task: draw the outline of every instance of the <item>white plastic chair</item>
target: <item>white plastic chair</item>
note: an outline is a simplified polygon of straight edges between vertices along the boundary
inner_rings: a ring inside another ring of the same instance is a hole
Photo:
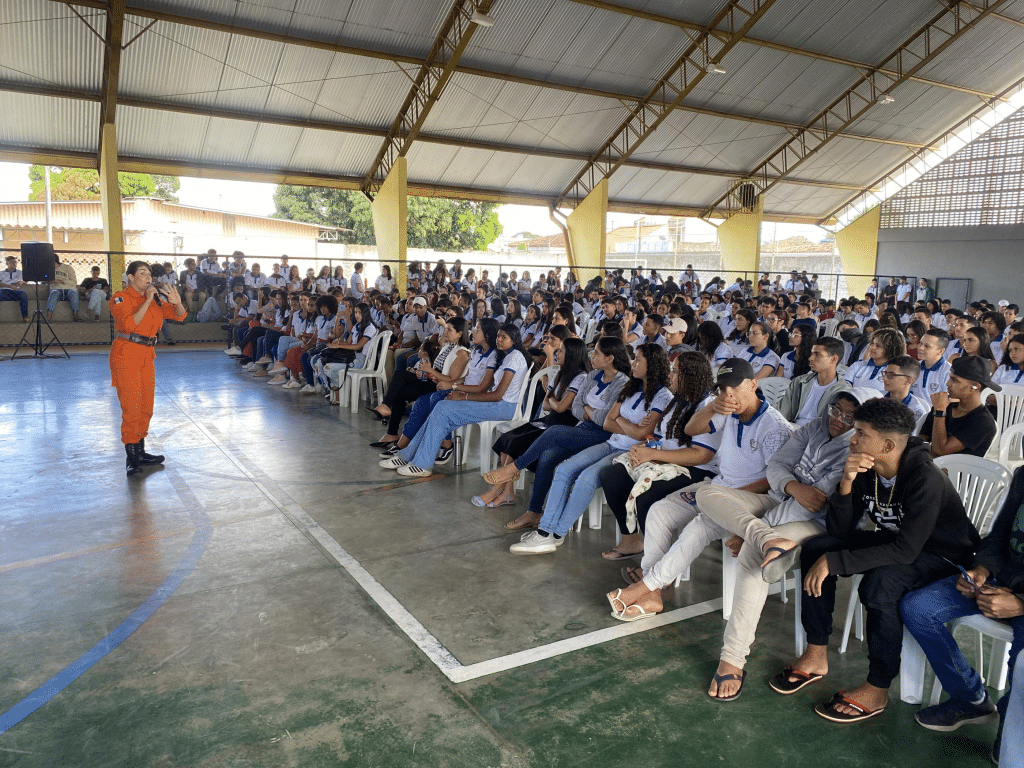
[[[592,497],[588,507],[588,524],[590,529],[599,529],[602,527],[603,515],[603,507],[606,502],[603,489],[598,487]],[[574,525],[576,532],[582,531],[583,516],[581,515]]]
[[[1012,385],[1003,385],[1000,393],[986,388],[982,393],[982,403],[987,402],[989,395],[995,400],[997,413],[996,415],[997,433],[989,450],[989,454],[997,454],[1002,440],[1002,434],[1011,427],[1018,424],[1024,423],[1024,386]]]
[[[352,413],[357,413],[362,382],[367,382],[367,401],[372,401],[373,383],[377,381],[377,396],[382,400],[387,384],[387,378],[385,370],[387,351],[392,335],[392,331],[381,331],[367,343],[368,350],[363,368],[349,370],[339,393],[339,402],[344,404],[349,395],[351,400],[350,407]]]
[[[773,407],[777,407],[785,394],[791,382],[790,380],[784,377],[775,376],[758,380],[758,387],[764,395],[766,401]]]
[[[1012,475],[1006,468],[988,459],[961,454],[953,454],[935,459],[934,463],[941,469],[946,470],[949,479],[960,496],[968,517],[979,532],[987,532],[1009,486]],[[858,573],[852,580],[840,653],[846,653],[852,622],[857,618],[857,639],[863,639],[863,619],[858,591],[863,575]]]
[[[499,434],[503,434],[522,425],[509,421],[497,423],[494,431],[496,440]],[[526,472],[522,472],[513,484],[515,491],[521,491],[525,489],[527,478],[531,473]],[[549,372],[548,387],[552,384],[560,368],[557,364],[544,369]],[[547,413],[542,410],[542,414]],[[543,379],[543,375],[539,378]]]
[[[998,455],[998,463],[1006,468],[1009,465],[1011,452],[1015,444],[1017,445],[1022,459],[1024,459],[1024,423],[1019,423],[1011,426],[1002,432],[999,438]]]

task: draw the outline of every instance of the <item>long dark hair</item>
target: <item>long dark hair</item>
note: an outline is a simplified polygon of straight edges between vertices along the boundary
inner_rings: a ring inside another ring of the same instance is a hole
[[[798,345],[793,347],[794,366],[793,377],[795,377],[810,372],[809,361],[813,346],[817,340],[816,336],[806,324],[802,324],[794,327],[790,334],[791,342],[793,332],[799,332],[800,336],[800,341]]]
[[[367,328],[371,325],[375,325],[372,320],[371,309],[367,303],[361,302],[356,305],[355,310],[360,313],[360,320],[355,326],[356,332],[355,337],[355,341],[362,337]]]
[[[1009,354],[1009,345],[1012,343],[1016,343],[1024,346],[1024,333],[1018,333],[1012,336],[1011,336],[1004,351],[1002,358],[1001,365],[1008,367],[1013,364]]]
[[[459,341],[457,342],[457,346],[469,349],[471,345],[469,333],[469,323],[461,316],[457,315],[445,321],[452,326],[460,335]]]
[[[484,336],[487,346],[486,350],[478,344],[474,348],[482,354],[496,349],[496,338],[501,325],[492,318],[483,318],[476,321],[479,325]]]
[[[505,323],[500,326],[499,331],[505,333],[512,340],[512,347],[508,350],[504,352],[499,349],[497,351],[496,362],[500,365],[511,351],[517,351],[521,353],[525,361],[527,355],[526,350],[523,345],[522,338],[518,327],[511,323]]]
[[[716,323],[712,321],[703,321],[697,326],[696,343],[697,351],[705,355],[709,360],[713,358],[718,348],[725,340],[720,326]]]
[[[670,362],[664,349],[659,344],[647,342],[639,345],[636,350],[636,354],[642,354],[647,362],[647,369],[646,380],[631,378],[620,394],[618,401],[623,403],[628,397],[643,390],[645,408],[650,408],[653,398],[661,388],[668,385],[670,378]]]
[[[506,310],[505,303],[499,298],[495,297],[490,300],[491,317],[506,316]],[[507,321],[510,318],[506,317]]]
[[[994,360],[994,356],[990,348],[991,340],[987,330],[980,326],[974,326],[967,329],[965,333],[969,333],[977,337],[979,341],[979,351],[977,356],[987,360]],[[965,350],[964,354],[967,354]]]
[[[740,332],[736,326],[728,337],[728,341],[736,341],[741,340],[746,341],[747,333],[750,327],[757,322],[757,317],[753,310],[746,308],[738,310],[736,317],[742,317],[748,321],[747,330]]]
[[[669,407],[672,411],[672,416],[665,428],[664,436],[677,440],[681,446],[689,447],[693,438],[685,433],[685,427],[696,411],[712,387],[714,380],[710,362],[706,356],[699,352],[684,352],[676,359],[676,391]]]
[[[562,341],[562,360],[560,368],[552,387],[553,396],[557,399],[561,399],[572,380],[579,374],[588,372],[590,368],[586,344],[583,340],[570,337]]]
[[[613,367],[616,371],[629,376],[631,368],[631,361],[625,343],[620,336],[603,336],[596,342],[596,348],[603,354],[607,356],[611,356],[613,361]]]
[[[572,306],[569,304],[559,304],[552,313],[552,317],[556,313],[566,320],[565,327],[569,329],[571,333],[575,334],[577,331]]]

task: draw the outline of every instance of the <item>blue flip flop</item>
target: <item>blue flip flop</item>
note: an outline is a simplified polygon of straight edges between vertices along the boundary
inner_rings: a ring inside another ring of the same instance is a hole
[[[727,702],[735,700],[741,695],[746,674],[746,670],[743,670],[742,675],[732,674],[734,673],[724,674],[715,674],[713,679],[719,686],[724,682],[730,680],[739,680],[741,684],[740,688],[734,695],[726,697],[712,696],[709,692],[708,696],[713,700],[720,702]]]

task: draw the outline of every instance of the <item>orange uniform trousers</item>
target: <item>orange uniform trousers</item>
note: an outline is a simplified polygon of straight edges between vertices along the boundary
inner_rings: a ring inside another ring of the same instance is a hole
[[[154,409],[155,382],[154,349],[118,338],[112,344],[111,367],[111,383],[116,389],[122,412],[121,435],[123,444],[135,444],[146,437]]]

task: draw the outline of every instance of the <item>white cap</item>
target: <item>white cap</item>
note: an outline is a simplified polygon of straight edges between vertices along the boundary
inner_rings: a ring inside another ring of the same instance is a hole
[[[418,296],[413,299],[412,305],[415,306],[419,305],[422,306],[427,306],[427,302],[426,299],[420,296]]]
[[[998,301],[998,306],[1002,307],[1006,307],[1009,306],[1009,301],[1004,299]]]

